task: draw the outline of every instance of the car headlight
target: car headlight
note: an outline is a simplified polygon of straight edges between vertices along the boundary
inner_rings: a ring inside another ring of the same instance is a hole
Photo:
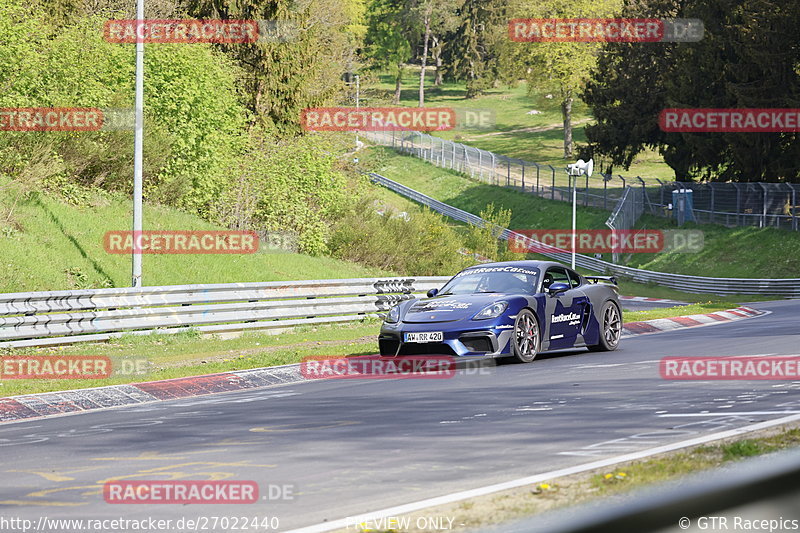
[[[508,306],[508,302],[503,301],[499,301],[492,304],[484,308],[473,317],[473,320],[479,320],[486,319],[495,318],[502,314],[506,310]]]
[[[391,323],[395,323],[399,322],[400,316],[399,304],[391,308],[386,317],[384,322]]]

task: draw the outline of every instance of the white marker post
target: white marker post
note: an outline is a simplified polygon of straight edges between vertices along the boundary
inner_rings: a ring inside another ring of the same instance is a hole
[[[141,251],[136,249],[142,229],[142,188],[143,142],[143,109],[144,43],[140,36],[140,27],[144,19],[144,0],[137,0],[137,14],[136,33],[137,37],[136,48],[135,95],[135,127],[134,150],[134,179],[133,202],[133,229],[132,264],[132,287],[138,287],[142,286],[142,256]]]
[[[572,187],[572,234],[571,267],[574,271],[576,267],[576,215],[577,193],[577,177],[584,175],[591,177],[593,170],[593,158],[586,162],[580,159],[576,163],[567,165],[566,171]]]

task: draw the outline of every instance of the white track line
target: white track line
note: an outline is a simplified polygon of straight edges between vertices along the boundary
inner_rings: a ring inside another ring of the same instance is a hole
[[[660,414],[659,417],[717,417],[740,416],[787,415],[796,414],[800,414],[800,411],[792,410],[786,411],[767,411],[745,412],[731,412],[697,413],[686,413],[682,414],[678,413],[670,414]]]
[[[560,477],[592,470],[647,457],[734,436],[799,420],[800,413],[789,416],[695,438],[606,459],[542,473],[505,482],[459,492],[375,511],[352,517],[334,520],[292,530],[287,533],[320,533],[350,527],[366,521],[393,516],[397,516],[432,507],[490,494],[501,491],[550,480]]]

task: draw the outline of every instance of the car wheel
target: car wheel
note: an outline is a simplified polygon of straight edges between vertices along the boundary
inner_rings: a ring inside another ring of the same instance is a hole
[[[540,345],[540,331],[537,319],[533,313],[528,309],[520,311],[515,321],[514,330],[514,334],[512,342],[512,351],[515,359],[520,362],[527,363],[532,362],[537,355]]]
[[[600,340],[599,344],[588,347],[592,351],[612,351],[617,349],[620,340],[622,327],[622,319],[620,311],[615,302],[609,300],[604,305],[601,312],[601,323]]]

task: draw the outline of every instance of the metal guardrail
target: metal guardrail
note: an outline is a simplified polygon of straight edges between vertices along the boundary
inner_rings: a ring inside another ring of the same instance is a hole
[[[300,325],[362,320],[388,310],[398,302],[443,284],[450,277],[418,277],[414,278],[373,278],[149,287],[0,294],[0,347],[18,347],[69,344],[78,342],[108,340],[126,333],[147,334],[157,331],[171,333],[193,329],[206,333],[232,332],[259,329],[285,328]]]
[[[623,266],[580,254],[576,254],[576,265],[585,269],[606,274],[614,274],[641,283],[651,283],[694,293],[705,293],[722,295],[742,294],[777,295],[787,297],[800,297],[800,278],[780,279],[716,278],[664,273]],[[371,180],[439,213],[459,221],[484,227],[488,222],[477,216],[439,201],[383,176],[371,172]],[[501,227],[500,238],[505,240],[516,239],[536,245],[536,249],[549,248],[553,251],[541,251],[542,255],[568,264],[572,256],[570,252],[551,247]]]

